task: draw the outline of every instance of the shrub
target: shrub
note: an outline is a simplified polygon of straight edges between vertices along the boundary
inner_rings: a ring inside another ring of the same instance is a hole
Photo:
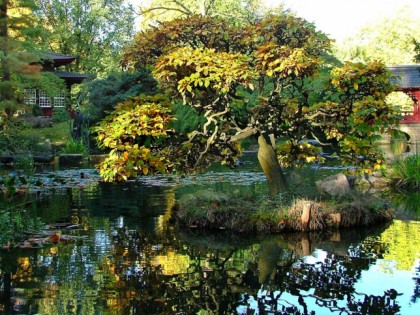
[[[65,108],[54,108],[52,112],[52,117],[51,119],[53,123],[59,123],[64,122],[70,120],[70,116],[68,112]]]
[[[33,128],[42,128],[51,127],[51,118],[43,116],[35,116],[33,117],[27,117],[24,119],[27,124]]]

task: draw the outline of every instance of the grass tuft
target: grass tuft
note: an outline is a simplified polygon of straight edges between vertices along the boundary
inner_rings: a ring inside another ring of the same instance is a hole
[[[403,189],[416,190],[420,189],[420,154],[413,154],[398,159],[391,167],[390,171],[388,175],[389,176],[390,184],[394,187]]]

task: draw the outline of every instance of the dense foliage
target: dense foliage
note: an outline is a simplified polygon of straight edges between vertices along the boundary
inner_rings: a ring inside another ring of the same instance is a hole
[[[99,147],[111,149],[111,151],[108,158],[100,164],[100,173],[105,181],[110,181],[115,180],[119,181],[126,180],[130,177],[135,177],[159,172],[161,173],[168,169],[170,166],[164,152],[156,152],[156,146],[162,138],[167,137],[169,123],[173,119],[169,111],[167,99],[158,95],[153,97],[149,96],[141,96],[130,99],[120,104],[116,107],[115,111],[105,118],[95,130],[98,135]]]
[[[79,95],[79,100],[82,105],[85,116],[89,118],[91,125],[95,124],[105,117],[105,115],[115,109],[116,105],[131,97],[137,96],[144,93],[153,94],[158,92],[156,80],[150,75],[149,71],[140,68],[138,71],[132,72],[122,72],[118,73],[114,72],[110,74],[104,79],[99,79],[86,83],[83,90]]]
[[[35,8],[34,4],[32,0],[19,0],[15,1],[3,0],[0,3],[0,96],[0,125],[6,124],[2,119],[11,117],[20,107],[19,100],[23,91],[22,78],[29,76],[35,76],[39,73],[40,67],[31,63],[38,59],[34,52],[34,38],[40,34],[40,29],[36,27],[32,12]]]
[[[333,68],[328,76],[322,75],[330,66],[328,55],[331,43],[323,33],[316,31],[313,24],[289,14],[270,15],[251,25],[239,28],[231,26],[222,19],[197,16],[164,23],[150,31],[138,33],[133,44],[126,49],[124,56],[124,65],[128,67],[152,66],[161,88],[174,99],[189,107],[206,120],[197,129],[185,135],[178,135],[178,143],[165,146],[173,165],[179,170],[190,171],[206,168],[214,159],[233,167],[236,157],[241,153],[237,142],[248,137],[258,138],[260,163],[267,177],[271,194],[286,188],[279,161],[285,166],[313,161],[320,159],[316,149],[308,143],[302,145],[302,140],[315,137],[322,143],[338,143],[343,161],[358,165],[362,171],[370,171],[381,166],[384,162],[373,144],[378,138],[377,132],[390,131],[399,119],[398,112],[383,100],[394,88],[389,79],[391,75],[381,62],[372,62],[366,65],[347,63],[342,67]],[[318,103],[320,90],[314,88],[314,80],[323,80],[322,101]],[[130,128],[130,133],[135,136],[134,130]]]
[[[187,18],[198,14],[203,16],[216,17],[222,17],[230,23],[234,25],[243,25],[254,21],[260,16],[263,11],[263,7],[260,0],[181,0],[154,0],[142,3],[136,8],[141,18],[141,25],[144,30],[160,23],[182,18]]]
[[[39,8],[35,13],[36,18],[40,20],[44,28],[48,30],[48,34],[40,39],[39,44],[48,51],[74,55],[78,57],[75,63],[71,65],[76,72],[92,73],[101,77],[118,68],[119,55],[122,48],[131,39],[134,29],[134,18],[131,8],[125,0],[35,0]]]
[[[413,11],[406,9],[398,12],[392,17],[387,17],[380,20],[371,22],[360,29],[355,35],[348,38],[338,45],[336,55],[342,60],[347,60],[366,63],[372,60],[380,60],[389,66],[411,64],[415,61],[415,43],[412,38],[420,38],[420,21]]]

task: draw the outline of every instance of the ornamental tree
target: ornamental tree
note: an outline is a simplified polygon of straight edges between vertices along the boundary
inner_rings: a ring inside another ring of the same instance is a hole
[[[321,160],[318,149],[302,140],[313,137],[326,145],[334,143],[338,146],[343,162],[355,164],[366,172],[381,167],[384,161],[372,143],[378,138],[378,132],[390,131],[399,119],[398,113],[383,100],[394,89],[389,79],[390,75],[382,63],[374,62],[367,65],[348,63],[341,67],[332,67],[329,61],[330,40],[312,24],[293,15],[283,14],[269,16],[252,25],[242,28],[233,28],[220,19],[196,16],[187,20],[177,20],[163,24],[152,30],[138,34],[133,45],[127,48],[123,62],[127,67],[150,66],[162,89],[174,100],[194,110],[203,120],[194,131],[187,134],[173,134],[164,145],[164,154],[175,170],[194,171],[206,168],[213,161],[219,161],[233,167],[235,160],[240,154],[239,141],[248,137],[254,137],[258,143],[258,159],[267,178],[270,194],[275,195],[288,187],[281,167]],[[321,83],[314,84],[315,79],[322,82],[323,89],[314,89]]]

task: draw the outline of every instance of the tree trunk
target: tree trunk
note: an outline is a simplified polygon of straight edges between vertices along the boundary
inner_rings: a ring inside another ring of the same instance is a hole
[[[287,191],[288,187],[282,170],[278,161],[276,153],[272,145],[268,143],[264,136],[260,135],[258,139],[259,148],[258,151],[258,159],[260,164],[267,179],[268,186],[269,190],[269,195],[274,196],[281,192]]]
[[[8,24],[7,26],[9,0],[3,0],[0,4],[0,33],[1,49],[3,52],[3,56],[1,60],[2,62],[2,77],[5,82],[11,79],[10,71],[8,61],[9,46],[8,45]]]

